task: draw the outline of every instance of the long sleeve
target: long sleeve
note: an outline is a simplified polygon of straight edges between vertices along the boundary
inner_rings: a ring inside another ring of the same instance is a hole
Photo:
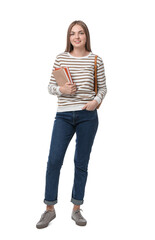
[[[59,89],[60,89],[60,85],[59,87],[57,84],[54,76],[51,71],[51,76],[48,86],[48,90],[49,94],[55,95],[57,96],[61,96],[62,94]],[[52,70],[52,71],[56,68],[57,68],[61,67],[59,62],[57,58],[58,57],[56,57]]]
[[[97,94],[94,99],[95,100],[100,104],[103,100],[107,92],[106,79],[104,65],[102,58],[100,58],[100,61],[98,66],[97,67]]]

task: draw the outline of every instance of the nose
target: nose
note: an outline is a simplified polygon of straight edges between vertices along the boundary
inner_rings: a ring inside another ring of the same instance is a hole
[[[77,32],[75,35],[75,38],[79,39],[77,38],[79,38],[79,34]]]

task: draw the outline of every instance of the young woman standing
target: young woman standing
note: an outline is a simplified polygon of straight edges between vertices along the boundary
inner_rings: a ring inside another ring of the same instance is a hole
[[[71,216],[77,225],[81,226],[85,226],[87,223],[86,219],[82,216],[80,206],[84,201],[84,195],[88,172],[88,165],[93,144],[98,127],[99,120],[98,122],[97,106],[101,103],[107,92],[105,72],[104,71],[104,64],[102,58],[98,56],[97,59],[97,79],[98,91],[96,96],[94,89],[94,64],[95,54],[92,53],[90,45],[90,37],[88,28],[84,22],[80,21],[74,21],[69,26],[67,34],[67,44],[65,52],[58,54],[56,57],[52,71],[57,67],[69,67],[70,72],[73,80],[73,84],[67,82],[64,86],[58,86],[52,73],[48,88],[49,93],[58,97],[58,104],[52,134],[49,155],[47,163],[45,194],[44,202],[46,205],[46,209],[36,226],[38,228],[43,228],[48,226],[49,222],[53,220],[56,216],[54,206],[58,200],[58,187],[60,171],[67,148],[74,134],[76,133],[76,147],[74,159],[75,170],[74,175],[74,181],[71,198],[71,202],[73,203],[73,208]]]

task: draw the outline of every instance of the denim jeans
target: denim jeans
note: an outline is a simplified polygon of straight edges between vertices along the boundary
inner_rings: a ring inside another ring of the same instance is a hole
[[[93,144],[94,140],[98,127],[98,115],[97,110],[92,111],[84,110],[71,111],[61,112],[56,112],[52,134],[46,172],[46,179],[45,194],[44,203],[48,205],[53,205],[57,203],[58,199],[58,186],[59,180],[60,170],[62,166],[66,150],[75,132],[76,132],[76,145],[74,159],[74,181],[71,198],[71,202],[76,205],[80,205],[83,204],[84,200],[85,187],[87,179],[88,171],[88,165]]]

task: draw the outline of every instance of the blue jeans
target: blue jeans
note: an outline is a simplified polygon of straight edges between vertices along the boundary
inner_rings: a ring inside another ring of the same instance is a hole
[[[97,131],[98,125],[98,115],[97,110],[92,111],[84,110],[71,111],[61,112],[56,112],[52,134],[49,154],[47,163],[46,178],[46,182],[44,203],[48,205],[53,205],[57,203],[58,199],[58,186],[59,180],[60,170],[62,166],[66,150],[75,132],[76,132],[76,146],[74,158],[74,164],[75,168],[74,177],[74,181],[71,198],[71,202],[76,205],[79,205],[83,204],[84,200],[85,187],[87,179],[88,171],[88,165],[91,151],[95,136]]]

